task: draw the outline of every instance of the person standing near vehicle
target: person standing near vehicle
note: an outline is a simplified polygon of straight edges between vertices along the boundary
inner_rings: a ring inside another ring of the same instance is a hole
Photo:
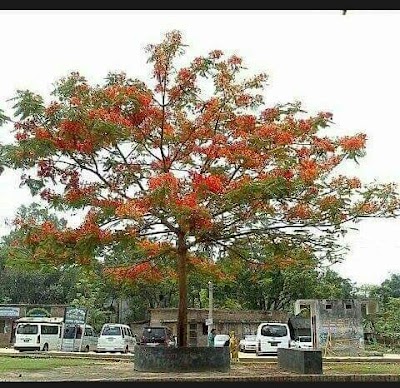
[[[239,341],[237,337],[235,336],[235,332],[233,331],[231,331],[230,335],[230,339],[229,344],[231,356],[232,361],[238,362],[236,361],[240,360],[238,359],[239,351]]]
[[[216,334],[216,330],[217,329],[213,328],[208,335],[208,346],[210,347],[214,347],[214,339]]]

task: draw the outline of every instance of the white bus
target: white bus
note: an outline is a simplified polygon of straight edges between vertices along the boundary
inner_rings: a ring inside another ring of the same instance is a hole
[[[41,351],[60,350],[63,330],[63,318],[59,317],[27,317],[16,320],[17,324],[15,332],[15,341],[13,345],[13,348],[20,351],[28,351],[37,350]]]
[[[256,348],[256,355],[269,354],[276,355],[279,347],[288,348],[290,347],[291,338],[288,324],[275,322],[263,322],[259,324],[257,329],[256,338],[257,347]]]
[[[84,352],[95,351],[97,348],[98,337],[94,329],[91,325],[85,324],[68,324],[64,326],[64,330],[61,347],[61,351],[67,351],[76,352],[80,351]]]

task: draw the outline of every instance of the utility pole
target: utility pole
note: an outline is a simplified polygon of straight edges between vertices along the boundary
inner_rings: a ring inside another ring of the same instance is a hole
[[[213,324],[213,284],[210,280],[208,283],[209,295],[209,303],[208,322],[208,334],[210,334]]]

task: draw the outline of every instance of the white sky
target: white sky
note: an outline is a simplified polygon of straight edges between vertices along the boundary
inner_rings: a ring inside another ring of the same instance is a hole
[[[349,167],[349,174],[355,174],[365,181],[400,182],[400,126],[398,119],[400,84],[400,61],[398,41],[400,34],[400,11],[350,11],[343,17],[341,10],[319,11],[274,11],[270,10],[244,11],[138,11],[0,11],[0,108],[10,108],[4,101],[14,96],[17,89],[29,89],[47,96],[54,81],[76,69],[91,82],[100,83],[109,71],[124,71],[130,76],[148,80],[150,72],[144,47],[149,43],[158,43],[167,31],[179,29],[188,45],[187,58],[205,54],[214,49],[241,56],[251,73],[265,71],[269,76],[269,86],[266,91],[266,104],[299,100],[309,112],[331,111],[336,124],[331,130],[332,135],[362,132],[368,134],[367,155],[358,167]],[[334,267],[340,274],[359,284],[379,284],[391,274],[400,272],[400,220],[375,220],[361,221],[358,231],[350,233],[346,240],[352,249],[343,263]],[[7,172],[0,177],[0,235],[6,234],[5,220],[10,219],[21,204],[29,204],[32,200],[27,190],[19,188],[18,174]],[[0,143],[8,139],[6,126],[0,131]]]

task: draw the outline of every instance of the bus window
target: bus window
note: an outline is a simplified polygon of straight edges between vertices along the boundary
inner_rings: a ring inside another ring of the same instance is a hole
[[[41,327],[41,334],[58,334],[59,332],[59,326],[51,325],[42,324]]]
[[[64,332],[63,338],[67,339],[71,339],[75,338],[76,329],[75,326],[66,326]]]
[[[25,324],[22,323],[18,324],[16,332],[18,334],[38,334],[38,325],[36,324]]]

